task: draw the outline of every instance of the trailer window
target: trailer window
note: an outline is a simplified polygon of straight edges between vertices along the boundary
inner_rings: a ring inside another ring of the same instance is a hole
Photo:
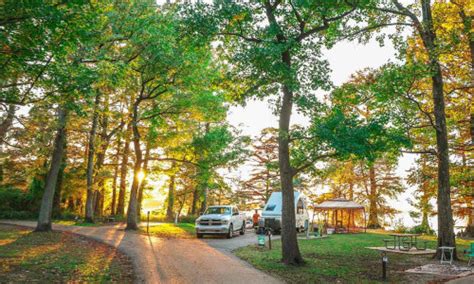
[[[276,205],[274,204],[271,204],[267,205],[267,206],[265,210],[266,211],[273,211],[275,209]]]

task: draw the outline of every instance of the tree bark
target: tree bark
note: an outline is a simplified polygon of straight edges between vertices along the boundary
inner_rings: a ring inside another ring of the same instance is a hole
[[[436,41],[436,36],[434,32],[430,0],[422,0],[422,22],[423,27],[418,27],[419,31],[428,54],[432,75],[432,88],[434,111],[436,132],[438,167],[438,194],[437,198],[438,220],[438,246],[448,246],[455,247],[455,240],[453,215],[451,205],[451,200],[449,162],[449,152],[446,119],[443,78],[440,65]],[[440,257],[439,250],[436,257]],[[454,251],[455,256],[457,259],[456,251]]]
[[[100,101],[100,92],[98,92],[95,97],[94,108],[92,118],[92,123],[89,135],[88,148],[87,169],[86,173],[87,177],[87,184],[86,203],[85,218],[85,222],[94,223],[94,187],[94,167],[95,145],[95,141],[98,122],[98,115],[99,117],[98,109]]]
[[[138,230],[138,223],[137,216],[138,218],[137,209],[137,193],[140,181],[139,180],[139,174],[142,169],[142,162],[143,160],[142,155],[142,151],[140,147],[140,135],[138,127],[138,115],[139,99],[135,103],[133,108],[132,121],[133,141],[135,157],[134,171],[134,175],[132,184],[130,192],[130,197],[128,209],[127,214],[127,223],[126,230]]]
[[[52,214],[56,217],[60,217],[61,215],[61,201],[63,185],[64,177],[64,172],[67,165],[67,132],[65,129],[64,138],[64,145],[62,161],[58,175],[56,187],[53,202],[53,210]]]
[[[148,172],[148,164],[150,157],[150,152],[151,148],[150,143],[147,143],[144,160],[143,163],[143,170],[142,168],[143,174],[143,178],[139,186],[138,193],[138,199],[137,210],[138,220],[141,220],[141,216],[142,206],[143,199],[144,189],[147,183],[146,176],[147,178]]]
[[[349,200],[353,200],[354,198],[354,182],[351,180],[349,184],[349,190],[348,194]]]
[[[474,33],[472,29],[472,18],[471,14],[466,14],[463,9],[463,7],[460,7],[460,16],[463,22],[464,28],[464,32],[468,40],[469,50],[470,50],[471,64],[471,79],[470,84],[474,84]],[[470,126],[471,143],[474,145],[474,107],[471,102]],[[470,231],[474,232],[474,226]],[[471,236],[473,236],[474,234],[473,232]]]
[[[112,188],[111,208],[111,214],[112,216],[116,215],[116,211],[117,191],[117,183],[119,168],[119,164],[121,148],[121,140],[119,137],[117,141],[116,156],[114,170],[114,174]]]
[[[54,193],[62,160],[63,153],[64,149],[67,117],[67,110],[61,107],[60,107],[58,111],[58,127],[54,143],[52,157],[49,171],[48,172],[46,180],[44,193],[43,196],[37,224],[35,231],[51,231],[51,219]]]
[[[369,218],[368,222],[367,227],[370,228],[374,229],[381,228],[381,226],[379,222],[378,214],[377,201],[378,197],[376,179],[375,170],[374,165],[370,165],[369,170],[370,189],[370,193],[368,197],[369,201]]]
[[[283,98],[279,118],[279,161],[280,175],[282,194],[282,229],[281,233],[282,243],[282,261],[286,264],[299,264],[303,263],[297,240],[296,229],[294,194],[293,181],[293,170],[290,163],[289,146],[289,132],[290,120],[292,109],[292,102],[293,94],[287,86],[283,86]],[[289,57],[288,51],[284,56],[284,58]]]
[[[174,209],[175,191],[175,174],[170,175],[169,188],[167,202],[166,219],[170,221],[172,221],[174,218],[173,207]]]
[[[198,185],[196,185],[193,191],[193,196],[191,208],[191,215],[196,215],[197,211],[197,203],[199,196],[199,194]]]
[[[100,136],[100,145],[99,149],[96,154],[95,173],[94,180],[94,184],[97,184],[97,191],[95,194],[96,198],[94,200],[95,216],[102,216],[104,207],[105,197],[105,181],[104,177],[99,174],[105,162],[105,158],[107,150],[109,146],[113,133],[109,135],[107,131],[108,129],[108,102],[106,99],[105,104],[104,113],[101,121],[102,130]]]
[[[126,184],[128,165],[128,158],[130,151],[130,135],[131,125],[129,124],[126,131],[125,136],[125,140],[123,149],[121,169],[120,170],[120,183],[118,201],[117,209],[116,214],[120,216],[124,216],[125,200],[126,188]]]

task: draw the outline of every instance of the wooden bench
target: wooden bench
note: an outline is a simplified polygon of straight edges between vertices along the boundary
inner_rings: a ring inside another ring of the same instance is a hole
[[[396,249],[396,244],[394,240],[392,239],[384,239],[383,241],[385,245],[385,248],[389,249]],[[391,243],[393,243],[393,248],[392,247],[388,247],[388,245]]]
[[[415,241],[407,240],[402,240],[400,248],[400,250],[407,251],[409,251],[411,248],[416,247],[416,243]]]
[[[425,250],[427,249],[427,245],[428,241],[424,240],[426,241],[419,241],[419,239],[415,245],[416,249],[419,250]],[[423,243],[423,247],[419,247],[418,244],[419,243]]]

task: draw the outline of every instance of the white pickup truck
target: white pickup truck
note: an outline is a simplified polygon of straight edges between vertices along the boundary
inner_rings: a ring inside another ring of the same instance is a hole
[[[209,206],[203,215],[196,219],[195,227],[196,233],[197,238],[202,238],[203,235],[219,234],[228,236],[226,238],[232,238],[233,234],[238,231],[241,235],[245,235],[245,216],[239,213],[239,211],[236,206],[224,206],[218,205],[220,206]]]

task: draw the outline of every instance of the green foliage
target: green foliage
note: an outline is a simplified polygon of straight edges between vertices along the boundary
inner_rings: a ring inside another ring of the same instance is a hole
[[[7,219],[30,219],[36,217],[38,213],[39,204],[41,200],[42,192],[41,182],[38,181],[38,183],[32,183],[31,189],[25,192],[25,191],[9,186],[0,186],[0,218]]]
[[[409,228],[405,225],[401,219],[397,219],[399,220],[396,220],[393,226],[393,231],[397,233],[409,233]]]
[[[426,225],[419,225],[412,227],[409,231],[410,233],[419,234],[431,235],[435,235],[435,231],[428,226]]]
[[[250,263],[257,268],[291,283],[332,283],[336,282],[347,283],[384,283],[381,279],[381,259],[379,251],[368,249],[368,247],[378,247],[383,246],[383,240],[393,238],[386,233],[341,234],[332,235],[326,238],[309,240],[301,239],[299,245],[302,254],[306,262],[301,266],[286,266],[281,261],[281,240],[272,240],[272,251],[267,248],[261,249],[253,245],[243,248],[237,249],[235,253],[241,258]],[[419,256],[393,253],[388,255],[389,259],[389,276],[391,282],[402,283],[414,282],[410,273],[390,273],[390,271],[404,271],[409,267],[414,268],[432,261],[432,255],[423,255]],[[432,237],[426,236],[421,240],[428,240],[427,247],[433,250],[437,246],[436,242]],[[468,242],[458,245],[459,252],[467,248]],[[432,281],[433,277],[428,275],[420,282]],[[422,279],[417,277],[416,282]]]

